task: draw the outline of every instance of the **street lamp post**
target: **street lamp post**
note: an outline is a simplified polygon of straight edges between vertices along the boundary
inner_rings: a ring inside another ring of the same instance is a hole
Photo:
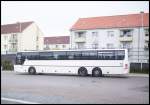
[[[141,34],[144,35],[143,22],[143,13],[145,12],[141,11],[140,14],[141,12],[141,26],[142,26],[141,30]],[[140,44],[140,35],[139,37],[139,46]],[[142,69],[142,61],[141,63],[141,71]],[[139,57],[139,54],[138,55]]]

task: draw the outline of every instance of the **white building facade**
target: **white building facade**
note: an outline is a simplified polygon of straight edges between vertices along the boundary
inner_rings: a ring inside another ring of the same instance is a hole
[[[83,49],[90,48],[94,49],[117,48],[127,48],[129,52],[129,61],[132,62],[140,62],[145,63],[149,62],[149,13],[144,13],[140,14],[137,14],[114,16],[99,17],[89,18],[81,18],[72,26],[71,31],[71,48],[76,49]],[[143,22],[139,21],[140,19],[141,21],[141,14],[143,18]]]
[[[9,24],[5,25],[1,25],[1,54],[10,54],[22,51],[26,51],[37,50],[35,51],[43,50],[43,34],[42,32],[37,25],[33,22],[20,22],[22,23]]]
[[[68,50],[70,47],[70,36],[57,36],[53,37],[44,37],[44,50]]]

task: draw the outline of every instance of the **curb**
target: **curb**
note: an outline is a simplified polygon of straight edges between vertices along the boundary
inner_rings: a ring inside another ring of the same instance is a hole
[[[129,74],[129,76],[133,76],[142,77],[149,77],[149,74]]]

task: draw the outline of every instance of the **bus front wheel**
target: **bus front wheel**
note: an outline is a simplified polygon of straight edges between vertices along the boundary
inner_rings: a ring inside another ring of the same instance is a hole
[[[28,70],[28,73],[32,75],[35,74],[36,74],[36,69],[34,67],[30,67]]]
[[[78,71],[78,75],[83,76],[87,76],[88,72],[87,74],[87,69],[84,67],[80,67]]]
[[[102,72],[100,68],[96,67],[92,70],[92,76],[97,77],[102,77]]]

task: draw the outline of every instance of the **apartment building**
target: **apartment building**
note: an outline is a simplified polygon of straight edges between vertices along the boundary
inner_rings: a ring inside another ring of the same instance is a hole
[[[44,50],[63,50],[71,48],[70,47],[70,36],[57,36],[55,37],[44,37]]]
[[[15,53],[20,51],[35,50],[43,50],[43,34],[42,32],[36,24],[32,21],[28,22],[18,22],[13,24],[9,24],[1,25],[1,54],[10,54]]]
[[[129,61],[132,62],[141,62],[145,63],[149,62],[149,13],[145,13],[141,12],[142,13],[136,14],[119,15],[113,16],[106,16],[98,17],[82,18],[78,19],[76,23],[72,26],[70,30],[71,34],[71,48],[75,49],[79,49],[90,48],[95,49],[100,48],[98,49],[105,48],[127,48],[129,52]]]

